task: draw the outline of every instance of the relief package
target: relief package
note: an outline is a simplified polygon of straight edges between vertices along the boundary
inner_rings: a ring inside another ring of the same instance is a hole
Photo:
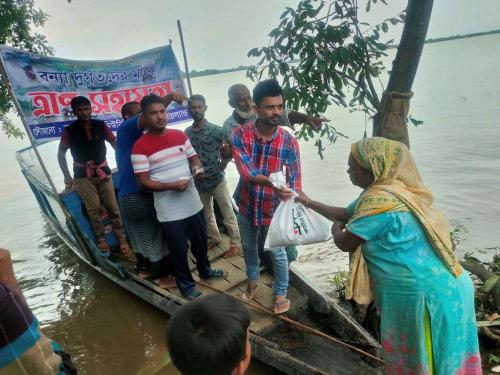
[[[294,199],[298,194],[292,190],[295,197],[287,201],[281,201],[273,216],[264,245],[266,250],[289,245],[303,245],[317,243],[326,241],[332,238],[330,229],[331,225],[327,220],[317,213],[298,202]],[[275,187],[282,188],[286,186],[284,182],[285,178],[282,172],[278,172],[270,175],[271,181]]]

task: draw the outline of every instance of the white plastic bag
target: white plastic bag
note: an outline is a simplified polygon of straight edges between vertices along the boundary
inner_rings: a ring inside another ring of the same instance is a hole
[[[326,241],[332,238],[330,227],[332,225],[322,216],[298,202],[296,202],[294,198],[299,195],[293,191],[294,197],[287,201],[281,201],[273,216],[267,235],[264,246],[266,250],[289,245],[303,245],[317,243]],[[270,176],[272,182],[279,181],[284,181],[278,176]],[[282,171],[277,173],[282,175]]]

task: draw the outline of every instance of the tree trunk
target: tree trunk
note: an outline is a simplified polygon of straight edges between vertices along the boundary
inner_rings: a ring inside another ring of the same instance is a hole
[[[399,141],[405,143],[409,148],[409,141],[406,118],[409,107],[409,99],[411,96],[411,89],[416,73],[423,48],[432,11],[433,0],[409,0],[406,15],[406,19],[401,39],[393,65],[388,85],[382,99],[380,107],[377,114],[374,119],[373,130],[373,136],[380,136]]]

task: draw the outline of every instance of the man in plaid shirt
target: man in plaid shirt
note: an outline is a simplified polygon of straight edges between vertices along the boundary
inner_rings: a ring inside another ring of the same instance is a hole
[[[246,298],[251,299],[255,298],[259,275],[259,249],[263,251],[263,246],[272,217],[280,200],[292,199],[292,192],[289,188],[278,189],[274,188],[269,179],[269,174],[286,169],[287,182],[291,189],[301,192],[301,173],[299,149],[297,140],[290,134],[279,126],[283,108],[282,89],[276,80],[268,80],[258,83],[253,92],[254,108],[257,114],[256,120],[234,130],[232,137],[233,148],[232,152],[240,177],[238,188],[240,192],[238,199],[239,211],[238,218],[247,274],[249,280],[245,294]],[[276,297],[274,308],[274,313],[283,313],[289,310],[290,302],[286,297],[289,277],[288,272],[288,261],[285,247],[269,250],[275,279],[273,289]]]

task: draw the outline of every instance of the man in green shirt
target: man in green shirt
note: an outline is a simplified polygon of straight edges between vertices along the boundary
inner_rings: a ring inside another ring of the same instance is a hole
[[[217,245],[221,240],[214,213],[213,200],[215,199],[223,217],[223,222],[230,238],[230,245],[226,256],[235,256],[241,247],[241,241],[238,227],[225,177],[224,169],[228,162],[220,154],[227,154],[229,145],[224,142],[225,136],[223,128],[208,122],[205,118],[205,113],[207,109],[205,98],[201,95],[193,95],[189,100],[188,110],[194,121],[192,125],[187,128],[185,132],[203,165],[204,178],[194,180],[203,204],[205,217],[207,224],[209,247]]]

